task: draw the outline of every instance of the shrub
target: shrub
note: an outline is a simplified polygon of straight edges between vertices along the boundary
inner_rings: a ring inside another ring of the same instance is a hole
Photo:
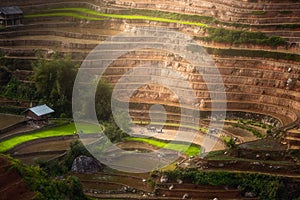
[[[68,169],[63,165],[61,164],[56,160],[51,161],[37,160],[36,162],[39,166],[41,168],[46,172],[48,176],[52,177],[56,176],[60,176],[66,173],[67,173]]]
[[[266,36],[264,33],[260,32],[252,32],[244,30],[232,30],[221,28],[207,27],[208,32],[209,36],[207,37],[195,37],[195,39],[197,39],[209,41],[213,41],[222,43],[237,44],[244,44],[265,45],[273,47],[282,46],[283,46],[287,44],[286,40],[280,37],[274,36]]]
[[[252,50],[232,49],[223,49],[215,48],[205,47],[206,51],[210,54],[212,54],[222,56],[232,56],[251,57],[259,57],[277,59],[290,60],[298,62],[300,62],[300,55],[295,54],[291,53],[276,52],[260,50]]]
[[[70,148],[68,151],[66,155],[63,159],[62,164],[69,170],[71,169],[73,162],[75,158],[81,155],[86,155],[84,156],[92,157],[92,155],[90,153],[80,141],[76,140],[76,141],[71,143]]]
[[[84,195],[81,184],[78,178],[70,176],[64,177],[60,179],[55,178],[51,177],[42,169],[40,167],[28,166],[22,164],[17,160],[9,158],[13,164],[12,168],[16,169],[22,177],[25,182],[30,190],[36,192],[37,194],[35,197],[36,200],[55,199],[65,199],[84,200],[89,199]]]
[[[252,11],[251,13],[255,15],[262,15],[266,14],[266,11]]]
[[[173,171],[167,171],[166,173],[170,179],[175,180],[178,178],[183,179],[188,182],[191,182],[195,184],[212,185],[216,186],[221,185],[236,186],[240,185],[243,191],[249,191],[254,192],[259,195],[259,199],[270,200],[278,199],[279,194],[281,189],[284,188],[283,182],[283,178],[275,176],[258,174],[240,173],[236,173],[219,171],[211,171],[209,172],[193,170],[175,170]]]
[[[226,145],[229,149],[233,149],[237,147],[237,146],[233,138],[231,136],[229,139],[225,140],[224,141]]]

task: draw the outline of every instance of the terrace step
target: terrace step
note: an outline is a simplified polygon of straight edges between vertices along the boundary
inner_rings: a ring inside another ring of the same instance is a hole
[[[21,181],[22,180],[20,176],[17,171],[13,169],[10,169],[5,172],[6,173],[0,174],[0,194],[3,190],[4,191],[11,186]]]
[[[287,130],[285,134],[284,140],[287,142],[288,146],[288,148],[293,149],[300,149],[300,135],[299,124],[296,124],[294,129]]]
[[[4,156],[0,156],[0,193],[1,199],[5,200],[16,199],[25,200],[29,199],[33,199],[36,194],[35,193],[28,190],[26,185],[20,176],[17,170],[18,169],[10,169],[10,167],[14,165],[8,161]]]
[[[240,19],[247,16],[247,20],[244,21],[244,23],[251,24],[256,24],[260,17],[263,17],[264,15],[273,16],[276,18],[278,17],[278,13],[274,13],[283,10],[294,11],[298,11],[297,6],[300,4],[295,4],[295,6],[292,6],[287,3],[279,3],[281,4],[273,3],[272,4],[264,3],[262,6],[262,3],[254,3],[230,1],[211,1],[207,0],[201,1],[194,0],[192,4],[184,3],[177,1],[167,2],[155,1],[151,1],[151,3],[148,1],[129,1],[126,0],[122,1],[118,1],[117,5],[121,7],[140,8],[156,10],[168,11],[181,13],[198,14],[208,16],[215,16],[222,21],[231,22],[236,22],[243,23]],[[266,12],[261,15],[255,15],[254,11],[261,11],[264,10]]]
[[[222,199],[234,199],[239,198],[241,197],[240,190],[234,189],[225,189],[224,187],[216,186],[204,186],[189,184],[175,184],[169,183],[165,185],[163,184],[159,185],[157,192],[159,196],[176,197],[180,198],[186,194],[188,194],[189,198],[193,198],[191,199],[198,198],[209,198],[222,197]],[[172,187],[172,189],[168,188]]]

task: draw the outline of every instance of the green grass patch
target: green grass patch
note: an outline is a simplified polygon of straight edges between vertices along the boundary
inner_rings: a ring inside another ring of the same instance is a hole
[[[243,30],[231,30],[222,28],[218,28],[210,27],[206,30],[208,30],[209,36],[207,37],[195,37],[195,39],[197,39],[207,41],[213,41],[222,43],[235,44],[250,44],[261,45],[265,45],[273,47],[282,46],[286,45],[287,43],[285,39],[277,36],[268,36],[261,32],[254,32]]]
[[[24,16],[25,18],[29,18],[46,17],[71,17],[79,19],[84,19],[88,20],[95,21],[103,20],[103,18],[95,17],[91,17],[83,15],[77,13],[63,12],[58,12],[54,13],[47,13],[33,14],[29,14]]]
[[[300,27],[300,24],[294,23],[288,23],[284,24],[277,24],[271,27],[277,28],[275,29],[296,29]],[[258,28],[260,28],[263,26],[258,26]]]
[[[157,10],[135,9],[129,9],[131,10],[127,10],[121,11],[122,14],[131,15],[141,15],[146,16],[163,18],[176,20],[185,21],[200,22],[206,24],[210,24],[223,23],[214,18],[214,17],[195,15],[189,14],[185,14],[170,12],[161,11]]]
[[[208,129],[207,128],[199,127],[200,126],[187,125],[183,124],[171,123],[166,122],[166,123],[155,122],[151,122],[151,125],[160,125],[172,127],[178,127],[187,128],[203,132],[204,133],[208,133]],[[147,121],[142,121],[138,120],[140,121],[133,121],[133,123],[138,124],[149,124],[149,122]]]
[[[213,161],[243,161],[251,163],[254,162],[259,162],[272,165],[292,165],[296,164],[290,161],[282,160],[260,160],[245,158],[239,157],[235,157],[227,155],[224,155],[224,151],[222,150],[223,151],[219,151],[209,152],[209,153],[206,157],[206,159]]]
[[[282,10],[284,11],[279,11],[280,14],[284,14],[285,15],[294,13],[292,12],[294,11],[286,10]]]
[[[57,127],[52,129],[39,131],[40,132],[35,132],[31,134],[29,134],[17,136],[7,140],[0,143],[0,152],[3,152],[8,150],[19,144],[36,139],[44,138],[48,137],[57,136],[71,135],[76,131],[74,123],[70,123],[70,124],[62,126]]]
[[[95,11],[91,9],[74,7],[75,8],[60,8],[48,10],[44,11],[47,13],[25,15],[25,17],[29,18],[38,17],[49,17],[53,16],[62,17],[71,17],[90,20],[102,20],[106,18],[124,19],[135,20],[145,20],[162,22],[169,23],[175,23],[180,24],[197,26],[204,27],[208,27],[207,23],[208,24],[218,24],[222,23],[211,17],[195,15],[190,15],[168,12],[148,10],[143,10],[135,9],[120,11],[120,14],[104,13]],[[209,27],[209,37],[198,37],[198,39],[208,41],[214,41],[224,43],[240,44],[247,43],[262,45],[276,46],[285,45],[286,41],[282,38],[273,36],[269,37],[262,33],[258,32],[254,32],[235,30],[230,30],[221,28],[217,28]]]
[[[264,123],[251,120],[246,120],[246,121],[242,119],[239,119],[238,122],[245,125],[250,125],[258,127],[265,129],[269,128],[270,129],[274,128],[273,126],[265,124]]]
[[[38,131],[37,131],[23,135],[16,136],[4,141],[0,142],[0,152],[4,152],[18,145],[32,140],[50,137],[59,136],[65,136],[74,134],[74,132],[77,132],[74,122],[69,124],[49,129]],[[83,129],[83,133],[93,133],[97,132],[100,128],[96,125],[85,123],[83,123],[79,125],[81,126],[79,127]]]
[[[201,147],[194,145],[185,144],[181,143],[171,143],[167,141],[160,140],[147,138],[133,138],[129,137],[125,139],[129,141],[136,141],[143,142],[147,143],[156,147],[168,149],[173,150],[184,153],[189,156],[192,156],[199,155],[201,148]]]
[[[206,50],[208,54],[210,54],[222,56],[236,56],[247,57],[254,58],[252,57],[265,58],[270,58],[278,60],[278,59],[289,60],[293,61],[300,62],[300,55],[292,53],[278,52],[272,51],[258,50],[238,49],[222,49],[218,48],[204,47]]]
[[[113,18],[122,19],[137,19],[155,21],[171,23],[175,23],[191,25],[199,26],[203,27],[207,25],[206,24],[197,22],[185,21],[178,20],[174,19],[170,19],[158,17],[154,17],[142,15],[133,15],[115,14],[107,14],[105,13],[97,12],[93,10],[85,8],[59,8],[53,10],[62,11],[69,11],[82,12],[88,14],[97,16]]]
[[[266,11],[252,11],[251,14],[256,15],[262,15],[266,14]]]
[[[97,18],[100,17],[111,18],[122,19],[143,20],[157,21],[161,22],[172,23],[184,24],[189,25],[193,25],[197,26],[206,27],[207,25],[203,23],[190,21],[185,21],[160,17],[154,17],[142,15],[137,15],[117,14],[109,14],[98,12],[95,11],[90,9],[84,8],[58,8],[56,9],[52,9],[51,12],[47,13],[35,14],[26,15],[27,18],[40,17],[62,16],[79,18],[83,19],[96,20],[101,20],[104,18]],[[90,17],[79,14],[78,12],[95,16],[98,16],[96,17]]]
[[[225,142],[225,143],[230,141],[231,137],[229,136],[221,136],[220,139]]]
[[[207,24],[220,24],[228,26],[240,27],[244,27],[245,28],[250,26],[245,24],[229,23],[220,21],[213,17],[196,15],[190,14],[186,14],[171,12],[161,11],[157,10],[137,9],[128,9],[126,10],[116,11],[115,15],[120,16],[138,16],[143,17],[139,19],[145,19],[145,17],[149,17],[159,19],[163,18],[164,20],[168,19],[169,20],[176,20],[176,23],[185,21],[186,22],[200,23],[202,27],[203,26],[207,26]],[[94,14],[95,11],[88,9],[87,10],[93,11],[91,12],[87,12],[85,13]],[[78,9],[77,11],[85,12],[80,8],[75,8]],[[99,14],[98,12],[95,13]],[[111,16],[106,16],[109,17]]]
[[[263,135],[257,130],[244,124],[244,125],[242,124],[238,124],[239,123],[231,125],[234,127],[240,128],[244,130],[246,130],[250,132],[255,136],[258,138],[263,138]]]
[[[85,134],[86,132],[87,134],[90,133],[94,133],[103,132],[105,128],[104,127],[104,126],[100,124],[101,125],[97,124],[93,124],[85,122],[80,122],[82,123],[76,123],[78,128],[79,128],[81,129],[76,131],[83,131],[81,132]]]

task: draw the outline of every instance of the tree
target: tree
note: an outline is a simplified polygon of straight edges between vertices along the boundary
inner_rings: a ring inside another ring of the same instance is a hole
[[[20,81],[19,81],[14,77],[12,77],[6,86],[4,95],[7,97],[14,98],[16,98],[18,93],[18,89],[21,85]]]
[[[233,149],[237,147],[237,146],[233,138],[231,137],[227,140],[225,140],[225,142],[226,146],[230,149]]]
[[[99,121],[109,121],[112,116],[111,103],[112,89],[111,85],[107,82],[105,80],[101,79],[98,84],[95,96],[95,106],[97,117]]]
[[[88,200],[89,198],[85,196],[79,179],[75,177],[65,174],[64,178],[60,179],[55,176],[49,176],[43,169],[38,166],[27,166],[23,164],[19,161],[12,158],[7,157],[12,164],[9,170],[17,169],[17,171],[25,182],[29,190],[33,191],[37,195],[33,198],[37,200],[56,199],[61,199],[84,200]]]
[[[14,76],[12,76],[4,89],[4,91],[3,93],[5,97],[12,98],[27,100],[33,100],[35,97],[35,91],[34,87],[32,83],[24,83],[19,80]]]
[[[122,138],[129,136],[125,133],[130,133],[130,125],[129,120],[130,120],[125,112],[120,111],[115,113],[113,117],[112,112],[111,106],[112,96],[112,86],[105,80],[101,79],[98,83],[95,98],[95,106],[97,117],[99,121],[105,122],[105,128],[104,132],[107,137],[113,142],[118,142],[122,140]],[[117,120],[118,124],[116,122]]]
[[[81,141],[77,140],[70,144],[70,148],[66,153],[62,159],[60,160],[57,159],[48,161],[40,160],[36,162],[39,166],[41,168],[46,172],[48,176],[60,176],[65,174],[70,170],[71,170],[73,162],[78,156],[84,155],[89,157],[93,157],[90,153],[82,143]]]
[[[122,141],[123,138],[128,137],[127,133],[129,132],[125,132],[119,128],[119,127],[112,119],[109,123],[105,123],[105,128],[104,133],[108,138],[111,142],[116,143]]]
[[[0,86],[5,85],[10,81],[12,74],[12,73],[8,68],[4,66],[0,66]]]
[[[56,114],[60,114],[64,113],[70,116],[71,114],[71,106],[73,86],[77,72],[78,65],[71,61],[70,57],[59,57],[58,55],[54,55],[51,60],[47,60],[40,56],[39,58],[33,65],[34,74],[33,79],[35,83],[36,91],[41,101],[46,103],[55,108]]]

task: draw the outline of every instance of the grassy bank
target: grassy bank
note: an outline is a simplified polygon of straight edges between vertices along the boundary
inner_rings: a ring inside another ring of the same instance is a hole
[[[109,14],[105,13],[97,12],[93,10],[85,8],[59,8],[57,9],[52,9],[47,12],[47,10],[45,13],[31,14],[25,15],[26,18],[47,17],[59,16],[62,17],[71,17],[90,20],[102,20],[105,18],[125,19],[134,20],[145,20],[162,22],[171,23],[176,23],[181,24],[198,26],[202,27],[206,27],[207,25],[203,23],[190,21],[184,21],[175,19],[171,19],[160,17],[154,17],[143,15],[139,15],[117,14]],[[78,14],[81,13],[83,14]]]
[[[23,135],[19,135],[11,138],[7,140],[0,142],[0,152],[4,152],[16,146],[29,141],[38,139],[51,137],[58,136],[66,136],[71,135],[77,132],[74,122],[69,124],[60,126],[53,128],[48,129],[44,129],[40,131],[35,131],[31,133],[27,133]],[[93,133],[99,130],[99,129],[100,128],[95,125],[87,124],[81,124],[81,126],[80,127],[84,129],[84,133]]]
[[[212,17],[196,15],[182,14],[170,12],[159,11],[140,9],[130,9],[121,11],[117,11],[117,13],[105,13],[86,8],[76,7],[70,7],[68,8],[55,8],[57,9],[44,10],[44,13],[36,14],[31,14],[24,16],[28,18],[41,17],[53,17],[57,16],[62,17],[72,17],[81,19],[94,20],[100,20],[112,18],[117,19],[140,20],[145,20],[169,23],[173,23],[187,25],[197,26],[207,28],[209,35],[208,37],[203,37],[198,39],[217,42],[226,43],[239,44],[243,44],[247,43],[259,45],[266,45],[274,47],[286,45],[285,39],[275,36],[267,36],[263,33],[259,32],[254,32],[243,30],[236,30],[220,28],[217,28],[213,25],[218,24],[223,24]]]
[[[171,127],[181,128],[185,128],[194,130],[203,132],[204,133],[208,133],[208,129],[206,128],[201,127],[197,126],[182,124],[175,123],[171,123],[165,122],[166,123],[156,122],[151,122],[151,125],[159,125]],[[147,125],[150,123],[147,121],[133,121],[133,123],[137,124],[141,124],[141,125],[145,124]]]
[[[63,12],[56,12],[54,13],[45,13],[35,14],[31,14],[25,15],[25,18],[29,18],[46,17],[71,17],[79,19],[84,19],[94,21],[103,20],[103,18],[95,17],[91,17],[83,15],[77,13]]]
[[[125,139],[129,141],[136,141],[143,142],[147,143],[156,147],[168,149],[176,151],[181,152],[189,156],[199,155],[201,148],[201,147],[194,145],[187,144],[181,143],[169,143],[169,141],[165,141],[151,138],[133,138],[129,137]]]

